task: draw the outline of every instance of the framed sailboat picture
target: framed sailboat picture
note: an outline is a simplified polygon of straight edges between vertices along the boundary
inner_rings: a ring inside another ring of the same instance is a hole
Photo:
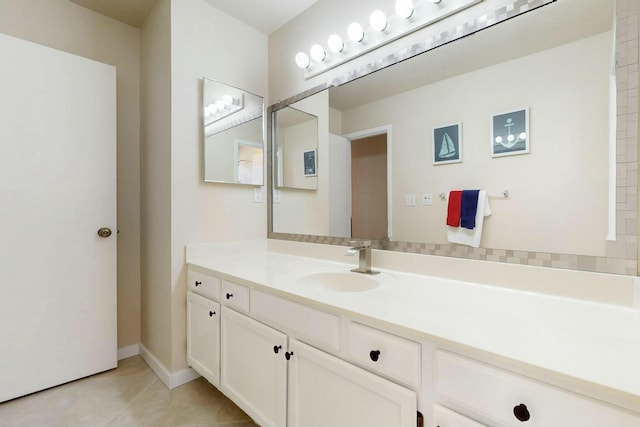
[[[505,113],[496,114],[492,116],[492,134],[491,147],[492,157],[499,157],[529,153],[530,141],[528,108],[525,108]]]
[[[433,129],[433,164],[436,165],[456,163],[462,162],[462,142],[461,123],[438,127]]]

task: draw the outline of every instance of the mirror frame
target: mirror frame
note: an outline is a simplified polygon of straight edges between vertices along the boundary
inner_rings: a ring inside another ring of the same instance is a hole
[[[394,251],[542,267],[634,276],[638,275],[639,246],[638,241],[638,188],[637,175],[638,165],[637,134],[617,131],[616,136],[617,145],[633,155],[617,156],[616,163],[617,172],[616,183],[618,198],[621,194],[630,196],[616,203],[617,226],[616,241],[606,241],[606,256],[594,256],[488,248],[475,248],[451,244],[438,244],[381,240],[372,242],[372,248]],[[349,238],[282,233],[274,233],[273,228],[273,150],[274,112],[300,100],[335,86],[341,85],[438,47],[522,14],[553,3],[558,0],[513,0],[514,7],[506,12],[504,7],[494,11],[492,16],[486,15],[477,18],[461,33],[454,27],[437,41],[431,40],[373,62],[358,70],[345,73],[331,81],[320,85],[267,107],[267,172],[268,238],[313,243],[348,246]],[[629,112],[626,106],[637,102],[638,88],[630,89],[620,81],[625,81],[629,67],[637,67],[639,62],[637,58],[617,59],[616,66],[618,105],[616,115],[618,126],[635,130],[639,114]],[[626,42],[638,39],[638,35],[626,31],[626,23],[631,16],[631,11],[625,7],[620,7],[621,0],[616,0],[615,50],[626,49]],[[621,217],[625,223],[621,224]]]

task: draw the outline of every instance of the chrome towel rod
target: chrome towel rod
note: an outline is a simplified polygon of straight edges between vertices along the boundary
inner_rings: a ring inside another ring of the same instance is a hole
[[[500,194],[489,194],[489,198],[496,199],[496,198],[503,199],[509,198],[510,195],[509,190],[505,190]],[[442,201],[446,201],[448,198],[448,194],[443,192],[439,194],[439,196]]]

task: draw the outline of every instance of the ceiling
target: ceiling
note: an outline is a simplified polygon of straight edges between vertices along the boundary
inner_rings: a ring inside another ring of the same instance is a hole
[[[269,35],[316,2],[316,0],[202,0],[212,6],[237,19],[265,34]],[[70,0],[72,2],[119,21],[137,28],[141,27],[149,12],[158,0]]]

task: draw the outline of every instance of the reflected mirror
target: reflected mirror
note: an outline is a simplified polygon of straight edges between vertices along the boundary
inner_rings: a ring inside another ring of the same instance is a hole
[[[243,90],[212,80],[204,78],[203,83],[204,150],[204,181],[211,182],[241,184],[262,186],[263,182],[264,149],[263,126],[263,98]]]
[[[318,190],[318,166],[317,162],[318,148],[318,117],[301,109],[306,107],[302,104],[286,107],[274,113],[274,129],[276,145],[274,150],[275,188],[283,188],[303,190]]]
[[[385,69],[297,101],[327,105],[325,110],[313,112],[319,119],[318,139],[322,165],[318,175],[319,187],[313,196],[282,188],[279,201],[273,204],[272,232],[321,236],[377,238],[372,234],[357,235],[353,217],[354,195],[352,178],[354,141],[364,136],[385,135],[387,142],[387,192],[358,189],[357,194],[369,191],[379,199],[387,199],[389,205],[371,209],[377,211],[388,209],[388,236],[391,241],[437,244],[448,244],[446,224],[448,193],[458,189],[485,189],[488,193],[492,215],[485,220],[481,247],[548,253],[606,256],[607,236],[610,231],[609,170],[616,165],[610,163],[610,142],[615,121],[615,102],[610,99],[612,89],[615,94],[613,0],[586,0],[578,3],[556,2],[508,20]],[[528,112],[527,150],[513,155],[496,155],[493,119],[510,112]],[[434,160],[442,150],[442,134],[435,132],[456,125],[459,129],[460,161],[439,163]],[[275,133],[274,144],[279,147],[281,134]]]

